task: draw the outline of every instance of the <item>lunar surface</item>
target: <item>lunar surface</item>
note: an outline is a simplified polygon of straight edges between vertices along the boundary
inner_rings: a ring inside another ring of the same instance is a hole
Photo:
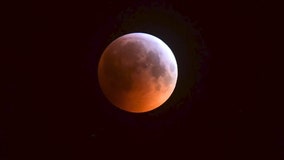
[[[156,37],[145,33],[131,33],[122,36],[113,41],[104,51],[100,59],[98,69],[98,77],[100,86],[104,94],[111,103],[121,109],[130,112],[138,113],[150,111],[162,105],[171,95],[176,85],[178,73],[176,60],[171,50],[163,41]]]

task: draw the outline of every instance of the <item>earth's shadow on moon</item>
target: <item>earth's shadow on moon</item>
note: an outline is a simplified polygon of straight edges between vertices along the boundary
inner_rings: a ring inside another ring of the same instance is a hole
[[[172,82],[174,77],[170,76],[171,75],[166,75],[166,68],[165,64],[161,63],[159,55],[155,53],[151,50],[146,53],[146,49],[141,47],[141,45],[134,42],[128,42],[122,47],[128,50],[126,52],[123,50],[117,50],[116,56],[107,55],[106,59],[110,62],[106,66],[105,64],[106,70],[105,74],[109,77],[113,77],[113,79],[107,79],[111,81],[111,83],[115,90],[123,90],[128,91],[132,89],[132,85],[131,74],[134,72],[138,74],[141,72],[149,69],[151,74],[157,82],[159,77],[165,78],[165,84],[168,85]],[[123,63],[123,59],[133,63],[127,68],[121,67]],[[174,64],[170,64],[171,73],[175,71]],[[139,53],[136,49],[140,49]],[[121,49],[121,46],[116,48]],[[118,69],[122,72],[117,72]],[[133,54],[133,52],[136,53],[137,54]],[[117,46],[113,46],[114,48]]]
[[[99,76],[99,82],[102,89],[108,99],[116,106],[126,111],[138,113],[150,111],[158,107],[166,101],[171,94],[175,86],[178,73],[177,72],[177,67],[175,58],[170,48],[159,39],[151,35],[143,33],[133,33],[124,35],[118,38],[108,45],[101,57],[98,70]],[[171,71],[170,64],[174,65],[174,72]]]

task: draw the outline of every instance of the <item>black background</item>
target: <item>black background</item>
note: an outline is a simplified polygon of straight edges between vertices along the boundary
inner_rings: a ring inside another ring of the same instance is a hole
[[[104,1],[99,3],[95,1],[56,3],[41,3],[33,4],[33,15],[36,19],[31,23],[33,31],[32,54],[15,58],[7,72],[8,79],[4,86],[7,90],[3,110],[3,128],[0,133],[1,139],[1,159],[25,157],[40,159],[52,159],[60,157],[64,159],[95,159],[128,157],[132,159],[141,158],[165,158],[178,159],[182,157],[190,159],[252,159],[257,158],[273,159],[283,157],[284,134],[280,108],[274,100],[275,96],[273,76],[279,73],[272,68],[279,68],[277,63],[272,63],[272,59],[277,51],[274,37],[277,32],[278,10],[273,8],[274,4],[263,1],[242,2],[238,1],[202,1],[176,2],[164,1],[114,2]],[[164,40],[172,49],[175,54],[179,68],[179,77],[176,89],[169,101],[160,108],[149,113],[137,114],[126,113],[112,106],[102,94],[97,79],[97,64],[104,49],[111,41],[123,34],[137,31],[150,33]],[[11,74],[13,70],[16,74]]]

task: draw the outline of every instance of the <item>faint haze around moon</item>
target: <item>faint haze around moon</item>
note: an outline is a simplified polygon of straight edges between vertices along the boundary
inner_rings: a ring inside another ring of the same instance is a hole
[[[99,62],[98,73],[99,83],[104,94],[112,104],[123,110],[137,113],[150,111],[162,105],[171,95],[176,85],[178,73],[177,64],[175,57],[171,50],[163,41],[156,37],[145,33],[131,33],[120,37],[113,41],[104,51]]]

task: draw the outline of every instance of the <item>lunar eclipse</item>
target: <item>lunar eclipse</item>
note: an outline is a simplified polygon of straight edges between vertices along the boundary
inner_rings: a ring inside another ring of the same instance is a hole
[[[116,1],[112,0],[100,1],[85,1],[52,2],[36,1],[33,5],[33,13],[25,15],[21,6],[11,4],[11,12],[6,12],[3,24],[5,32],[4,43],[5,52],[1,53],[1,91],[3,91],[0,108],[0,160],[13,159],[53,159],[58,156],[67,159],[93,160],[98,159],[180,159],[216,159],[220,160],[243,159],[284,159],[284,141],[283,108],[281,104],[281,56],[282,44],[281,5],[273,1],[176,1],[164,0]],[[31,26],[31,50],[27,53],[17,51],[25,48],[24,39],[28,28],[24,26]],[[33,20],[26,21],[27,16]]]
[[[152,35],[144,33],[130,33],[122,36],[113,41],[104,51],[99,62],[98,71],[98,76],[100,85],[103,92],[112,104],[123,110],[137,113],[150,111],[162,105],[171,95],[176,85],[178,73],[177,63],[173,53],[169,47],[160,39]]]

